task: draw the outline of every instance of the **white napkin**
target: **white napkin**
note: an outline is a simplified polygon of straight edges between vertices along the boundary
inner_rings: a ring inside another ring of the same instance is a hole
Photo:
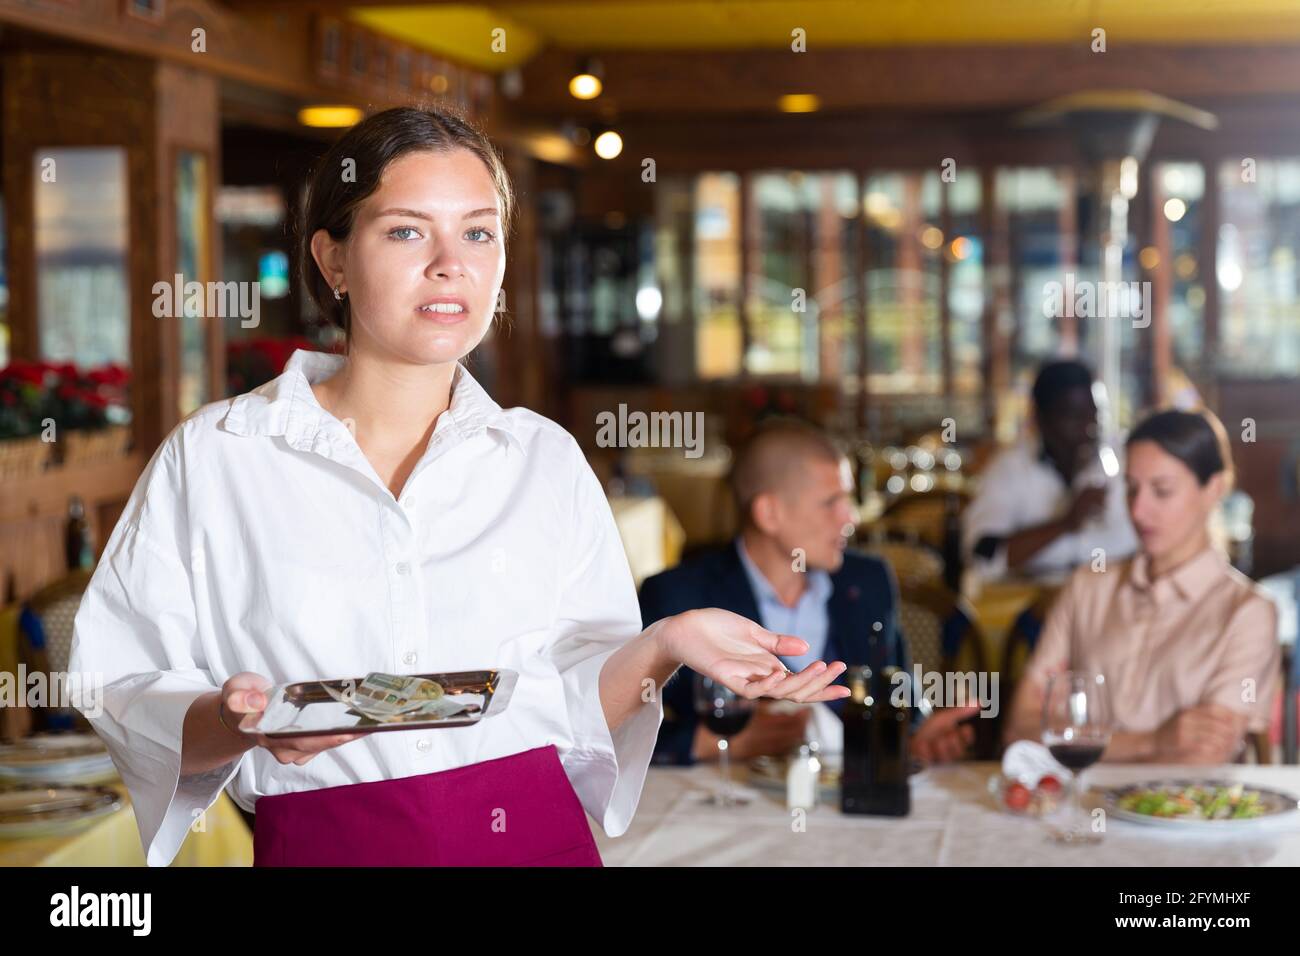
[[[1053,758],[1047,747],[1040,743],[1028,740],[1020,740],[1010,745],[1005,751],[1002,763],[1002,774],[1004,778],[1017,781],[1032,789],[1044,776],[1051,775],[1060,780],[1069,779],[1070,771]]]
[[[818,744],[820,755],[824,758],[831,755],[837,760],[843,751],[843,726],[841,718],[833,710],[823,703],[808,704],[785,700],[778,700],[769,705],[774,713],[795,713],[806,708],[812,707],[812,713],[805,730],[805,740],[810,743],[814,742]]]
[[[812,716],[806,729],[806,739],[818,743],[821,754],[838,758],[843,754],[843,722],[839,715],[824,703],[819,702],[811,705],[813,709]]]

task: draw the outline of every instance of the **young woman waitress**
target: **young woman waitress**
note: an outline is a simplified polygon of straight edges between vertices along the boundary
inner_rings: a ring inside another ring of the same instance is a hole
[[[153,455],[108,542],[76,618],[70,671],[104,691],[81,702],[130,791],[149,864],[169,864],[196,818],[228,785],[238,806],[255,813],[255,865],[601,864],[584,810],[614,837],[630,826],[663,713],[659,690],[682,663],[745,695],[818,702],[845,696],[839,661],[789,674],[776,656],[804,653],[808,645],[719,609],[692,611],[642,629],[632,578],[607,502],[573,437],[530,410],[499,408],[461,364],[491,325],[504,273],[513,199],[505,167],[484,135],[454,116],[404,107],[373,115],[344,134],[313,170],[302,207],[300,266],[313,301],[347,333],[347,356],[297,351],[280,376],[255,391],[202,407],[172,431]],[[284,739],[251,736],[234,729],[243,716],[267,707],[266,688],[287,681],[485,668],[513,668],[519,680],[506,710],[471,727]]]

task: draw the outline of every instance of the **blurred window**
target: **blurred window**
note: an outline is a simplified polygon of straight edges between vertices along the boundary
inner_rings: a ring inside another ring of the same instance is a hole
[[[113,362],[129,368],[129,304],[126,254],[128,237],[126,150],[119,147],[38,149],[33,157],[34,221],[40,351],[44,359],[92,366]]]
[[[1074,200],[1063,171],[1044,167],[998,168],[995,181],[996,215],[1006,222],[1009,266],[1007,294],[996,299],[999,304],[996,320],[999,327],[1012,332],[1011,368],[1014,381],[1031,381],[1041,363],[1062,354],[1061,321],[1044,313],[1044,290],[1051,282],[1063,282],[1064,273],[1078,267],[1077,253],[1067,263],[1063,257],[1061,209]]]
[[[1216,267],[1220,301],[1219,351],[1222,370],[1237,375],[1262,378],[1293,375],[1300,364],[1300,305],[1297,301],[1297,255],[1300,251],[1300,159],[1257,159],[1250,167],[1239,161],[1225,161],[1219,168],[1219,187],[1221,191],[1221,219],[1217,239]]]
[[[945,245],[953,241],[941,231],[941,181],[938,169],[929,172],[883,173],[867,177],[863,207],[866,218],[869,355],[869,390],[874,393],[939,393],[942,389],[942,348],[940,323],[941,275],[940,256]]]
[[[204,154],[182,150],[177,155],[175,175],[176,243],[176,264],[184,282],[207,282],[212,279],[210,245],[211,225],[207,211],[209,207],[208,165]],[[203,304],[186,295],[179,315],[181,362],[179,388],[179,412],[183,418],[209,400],[207,330],[204,314],[207,295]]]
[[[694,311],[696,318],[696,372],[702,378],[730,377],[740,374],[742,343],[739,313],[741,290],[740,263],[740,176],[730,173],[705,173],[697,178],[695,186],[694,257]]]
[[[962,169],[953,182],[947,185],[948,216],[952,237],[941,244],[942,253],[949,261],[948,297],[950,321],[949,334],[953,368],[954,390],[957,394],[978,394],[982,386],[982,316],[985,305],[985,244],[980,219],[982,200],[981,178],[976,171]],[[923,235],[921,239],[933,242],[936,237]]]
[[[1201,368],[1204,345],[1204,311],[1206,296],[1199,262],[1203,228],[1203,200],[1205,193],[1205,170],[1199,162],[1165,162],[1157,165],[1155,171],[1161,202],[1158,212],[1168,225],[1169,241],[1168,264],[1157,262],[1157,266],[1167,265],[1171,283],[1168,311],[1175,365],[1194,372]]]

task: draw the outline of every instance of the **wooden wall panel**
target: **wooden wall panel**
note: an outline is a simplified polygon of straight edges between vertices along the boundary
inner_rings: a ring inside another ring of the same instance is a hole
[[[12,51],[3,56],[3,191],[6,198],[13,356],[31,359],[39,358],[36,273],[33,227],[34,192],[33,156],[51,147],[118,146],[125,150],[127,163],[128,276],[134,455],[105,465],[62,468],[35,479],[6,482],[0,493],[0,573],[11,574],[20,597],[64,573],[63,530],[69,495],[83,497],[98,547],[102,547],[147,458],[178,421],[179,326],[175,319],[153,316],[153,284],[172,280],[176,264],[175,162],[178,149],[196,150],[207,157],[210,182],[217,182],[221,174],[217,80],[211,75],[165,63],[109,53],[82,54],[44,51]],[[224,394],[221,320],[209,320],[210,395]],[[219,277],[219,237],[214,217],[210,217],[212,258],[206,276],[185,276],[203,281]]]
[[[0,596],[6,595],[12,581],[16,598],[21,600],[66,572],[64,537],[68,500],[73,493],[82,497],[96,550],[100,554],[143,468],[144,457],[134,453],[122,459],[81,466],[56,468],[37,477],[0,482]]]

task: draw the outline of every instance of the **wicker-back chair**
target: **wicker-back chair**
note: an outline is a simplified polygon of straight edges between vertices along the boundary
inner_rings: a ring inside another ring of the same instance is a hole
[[[920,587],[928,585],[942,585],[944,576],[944,562],[941,555],[926,545],[893,540],[871,541],[864,547],[867,552],[882,559],[891,566],[900,587]]]
[[[50,674],[66,674],[70,657],[74,620],[93,572],[88,569],[78,569],[40,590],[26,601],[20,624],[23,656],[29,670],[38,670]],[[38,713],[40,729],[53,730],[73,728],[87,729],[88,725],[77,711],[70,707],[46,707]]]
[[[983,637],[972,609],[966,601],[940,583],[900,587],[899,624],[908,644],[914,666],[919,665],[923,674],[929,672],[943,674],[946,687],[948,674],[975,674],[977,680],[988,673]],[[993,759],[997,753],[1002,718],[1001,707],[997,718],[976,718],[973,723],[976,733],[974,756],[978,759]]]
[[[929,491],[905,493],[888,505],[878,520],[877,525],[891,537],[899,536],[923,543],[942,553],[945,546],[946,524],[950,507],[955,509],[959,515],[970,499],[970,493],[962,489],[946,488],[937,488]]]
[[[1000,669],[1000,682],[1002,693],[1008,704],[1013,700],[1016,686],[1024,674],[1048,615],[1059,591],[1059,587],[1044,588],[1037,598],[1016,617],[1003,645]]]

